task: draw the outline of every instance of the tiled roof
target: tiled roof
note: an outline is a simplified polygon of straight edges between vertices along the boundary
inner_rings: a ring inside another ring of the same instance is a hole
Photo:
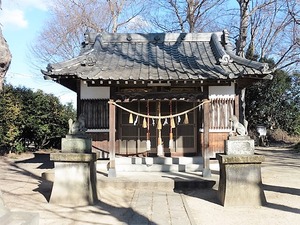
[[[135,34],[110,34],[106,33],[94,34],[86,34],[86,38],[79,56],[64,62],[53,64],[49,64],[46,71],[41,71],[46,75],[54,78],[58,76],[75,76],[82,79],[103,80],[159,80],[163,81],[182,80],[194,80],[235,79],[241,77],[254,77],[263,78],[270,77],[271,72],[266,64],[252,61],[236,56],[231,49],[232,47],[228,40],[226,31],[222,32],[210,33],[179,33]]]

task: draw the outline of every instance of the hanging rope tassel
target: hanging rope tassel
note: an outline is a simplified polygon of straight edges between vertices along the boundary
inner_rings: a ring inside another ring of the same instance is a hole
[[[162,128],[162,126],[161,119],[158,119],[157,128],[159,130],[163,129]]]
[[[174,118],[172,117],[170,120],[170,124],[171,128],[175,128],[176,126]]]
[[[133,117],[132,113],[130,113],[129,118],[129,124],[133,124]]]
[[[151,143],[150,138],[150,134],[148,131],[147,136],[146,147],[146,151],[150,151],[151,149]]]
[[[146,121],[147,132],[146,145],[146,151],[150,151],[151,150],[151,146],[150,133],[150,119],[151,118],[147,117],[147,123],[146,120],[145,116],[144,119],[145,123]],[[147,101],[147,113],[148,117],[150,113],[149,111],[150,111],[149,105],[149,101]],[[143,123],[144,126],[144,121]]]
[[[185,124],[189,124],[189,121],[187,113],[186,112],[184,122],[183,123]]]
[[[169,142],[169,149],[171,150],[173,149],[173,145],[174,141],[173,140],[173,133],[172,129],[175,128],[175,124],[174,117],[171,117],[170,120],[170,127]],[[171,100],[169,104],[170,106],[170,116],[172,116],[172,102]]]
[[[142,126],[143,128],[147,128],[148,126],[147,122],[145,117],[143,118],[143,122]]]

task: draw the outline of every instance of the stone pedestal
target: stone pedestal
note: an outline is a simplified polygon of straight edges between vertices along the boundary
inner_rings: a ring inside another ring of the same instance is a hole
[[[54,162],[54,182],[50,199],[50,203],[72,205],[77,206],[93,204],[97,199],[96,163],[97,158],[96,153],[92,153],[92,140],[83,134],[73,134],[69,135],[66,135],[66,138],[62,138],[61,142],[62,144],[62,153],[54,153],[50,154],[50,160]]]
[[[77,206],[94,204],[97,200],[96,179],[96,172],[95,163],[97,159],[96,153],[52,153],[50,156],[50,160],[54,161],[55,171],[54,182],[52,191],[50,199],[50,203],[72,205]]]
[[[217,154],[217,158],[219,162],[220,167],[220,171],[219,188],[218,193],[220,201],[223,206],[259,206],[263,205],[266,201],[264,193],[262,188],[261,171],[261,164],[264,160],[264,156],[254,155],[231,155]]]

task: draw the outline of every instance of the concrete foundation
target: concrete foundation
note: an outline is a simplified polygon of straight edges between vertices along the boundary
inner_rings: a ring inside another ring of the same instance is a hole
[[[50,156],[50,160],[54,161],[55,170],[53,187],[50,199],[50,203],[52,203],[64,205],[64,204],[77,206],[86,205],[90,205],[97,201],[97,189],[96,191],[97,184],[95,163],[97,159],[96,153],[52,153]]]
[[[217,154],[217,158],[219,162],[220,168],[220,174],[218,196],[220,201],[223,206],[260,206],[266,203],[266,199],[262,188],[261,171],[261,164],[264,160],[264,156],[254,155],[231,155]]]

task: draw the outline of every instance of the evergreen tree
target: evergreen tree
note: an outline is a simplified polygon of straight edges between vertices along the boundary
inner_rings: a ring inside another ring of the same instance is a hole
[[[290,75],[286,72],[282,70],[275,70],[273,80],[267,81],[260,81],[247,89],[246,94],[246,117],[248,120],[250,129],[256,129],[256,125],[266,125],[270,129],[280,128],[290,134],[299,135],[300,133],[300,113],[299,102],[295,101],[299,96],[299,92],[296,91],[295,87],[294,76]]]
[[[0,148],[9,151],[24,151],[30,144],[34,145],[35,149],[39,149],[46,146],[50,147],[54,147],[58,139],[67,133],[68,127],[68,120],[75,117],[75,111],[71,104],[63,105],[60,103],[58,98],[51,94],[46,94],[40,90],[36,92],[23,87],[18,87],[16,88],[10,85],[4,85],[4,91],[0,96],[0,121],[2,126],[0,128]]]

